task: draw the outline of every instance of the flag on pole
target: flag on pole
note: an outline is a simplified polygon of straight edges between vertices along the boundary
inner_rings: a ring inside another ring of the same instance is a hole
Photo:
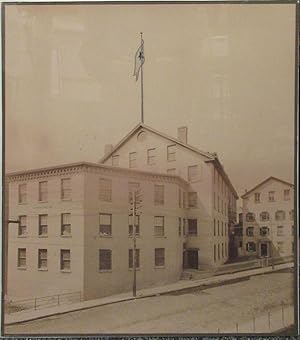
[[[135,55],[135,63],[133,76],[137,77],[136,78],[136,82],[138,80],[139,74],[140,69],[144,63],[145,59],[144,54],[144,41],[142,38],[141,43],[141,44],[137,51]]]

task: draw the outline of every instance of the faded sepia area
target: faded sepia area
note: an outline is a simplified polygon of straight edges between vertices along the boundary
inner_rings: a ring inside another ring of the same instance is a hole
[[[39,5],[5,5],[5,168],[6,174],[4,227],[5,233],[5,330],[6,334],[123,333],[277,333],[294,329],[293,255],[296,249],[294,223],[295,4],[147,4]],[[135,66],[139,68],[137,79],[133,75]]]

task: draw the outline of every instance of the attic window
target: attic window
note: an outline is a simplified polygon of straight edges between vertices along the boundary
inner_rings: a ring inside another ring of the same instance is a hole
[[[142,131],[138,133],[137,138],[138,141],[144,141],[145,140],[147,135],[145,131]]]

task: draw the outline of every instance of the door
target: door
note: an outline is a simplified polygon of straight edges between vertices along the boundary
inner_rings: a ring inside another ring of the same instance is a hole
[[[262,257],[266,257],[270,256],[268,254],[268,244],[266,243],[261,243],[260,248],[260,256]]]
[[[187,257],[188,267],[194,269],[198,269],[198,250],[188,250],[187,253]]]

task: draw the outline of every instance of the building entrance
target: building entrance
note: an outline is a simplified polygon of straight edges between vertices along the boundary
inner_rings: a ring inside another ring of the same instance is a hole
[[[263,257],[269,257],[268,247],[268,243],[261,243],[260,246],[260,256]]]
[[[198,250],[187,250],[187,267],[193,269],[198,269]]]

